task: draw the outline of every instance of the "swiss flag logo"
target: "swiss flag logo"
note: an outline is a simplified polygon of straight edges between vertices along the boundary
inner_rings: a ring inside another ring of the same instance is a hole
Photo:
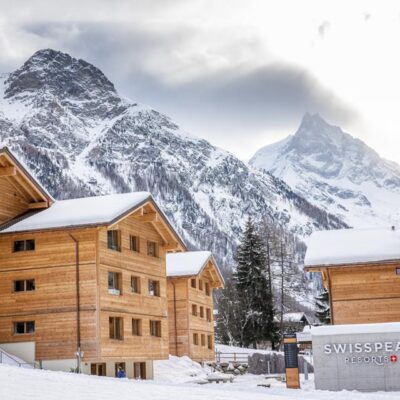
[[[398,359],[397,355],[391,355],[390,357],[390,361],[393,362],[393,363],[398,361]]]

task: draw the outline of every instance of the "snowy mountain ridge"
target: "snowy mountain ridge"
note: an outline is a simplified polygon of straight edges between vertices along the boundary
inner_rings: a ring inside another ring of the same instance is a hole
[[[318,115],[306,114],[303,119],[299,128],[296,133],[275,144],[266,146],[257,151],[250,161],[252,166],[269,172],[283,180],[299,194],[310,202],[343,220],[349,225],[355,227],[390,226],[400,223],[400,211],[397,206],[400,200],[400,166],[393,162],[383,159],[378,153],[361,141],[344,132],[338,127],[329,124]]]
[[[118,94],[113,85],[99,69],[82,60],[78,60],[64,53],[48,49],[39,51],[14,72],[2,76],[0,84],[0,144],[8,146],[20,156],[55,198],[61,199],[120,192],[150,191],[191,249],[206,249],[213,252],[222,268],[232,268],[235,249],[242,228],[247,217],[264,218],[301,237],[305,237],[315,229],[325,229],[346,227],[341,220],[314,206],[293,192],[284,182],[268,173],[252,168],[231,154],[185,132],[166,115],[123,98]]]

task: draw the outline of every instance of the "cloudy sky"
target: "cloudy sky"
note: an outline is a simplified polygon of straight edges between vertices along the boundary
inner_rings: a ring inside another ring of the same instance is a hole
[[[48,47],[64,51],[95,64],[114,82],[120,93],[138,102],[149,105],[169,115],[186,130],[234,153],[246,160],[259,148],[295,132],[305,111],[318,112],[330,122],[361,138],[387,158],[399,161],[400,127],[399,97],[400,93],[400,1],[386,1],[257,0],[69,0],[65,2],[50,0],[0,0],[0,72],[12,71],[37,50]]]

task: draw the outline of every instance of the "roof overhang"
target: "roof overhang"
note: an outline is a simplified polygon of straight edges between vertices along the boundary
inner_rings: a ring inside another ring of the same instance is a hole
[[[29,200],[29,205],[31,209],[37,209],[46,208],[54,202],[54,199],[40,183],[18,159],[9,148],[5,147],[0,148],[0,170],[3,170],[3,177],[10,180],[14,186],[21,194],[21,195]]]

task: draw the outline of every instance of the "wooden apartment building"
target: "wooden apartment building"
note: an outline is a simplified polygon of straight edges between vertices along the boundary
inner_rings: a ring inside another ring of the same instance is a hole
[[[214,337],[213,304],[213,289],[224,287],[223,277],[210,251],[193,251],[167,255],[168,301],[169,327],[169,353],[176,356],[187,356],[199,362],[213,360],[215,356]]]
[[[60,201],[55,201],[26,170],[7,149],[1,149],[0,157],[0,346],[23,359],[41,364],[43,368],[68,371],[80,365],[82,372],[115,377],[118,367],[125,369],[127,377],[152,378],[152,360],[168,358],[169,351],[167,304],[166,251],[185,251],[185,245],[148,192],[142,192]]]
[[[400,231],[394,227],[381,229],[352,229],[315,232],[311,236],[307,251],[305,262],[306,271],[321,273],[324,285],[329,292],[332,324],[345,324],[395,322],[400,321]]]

